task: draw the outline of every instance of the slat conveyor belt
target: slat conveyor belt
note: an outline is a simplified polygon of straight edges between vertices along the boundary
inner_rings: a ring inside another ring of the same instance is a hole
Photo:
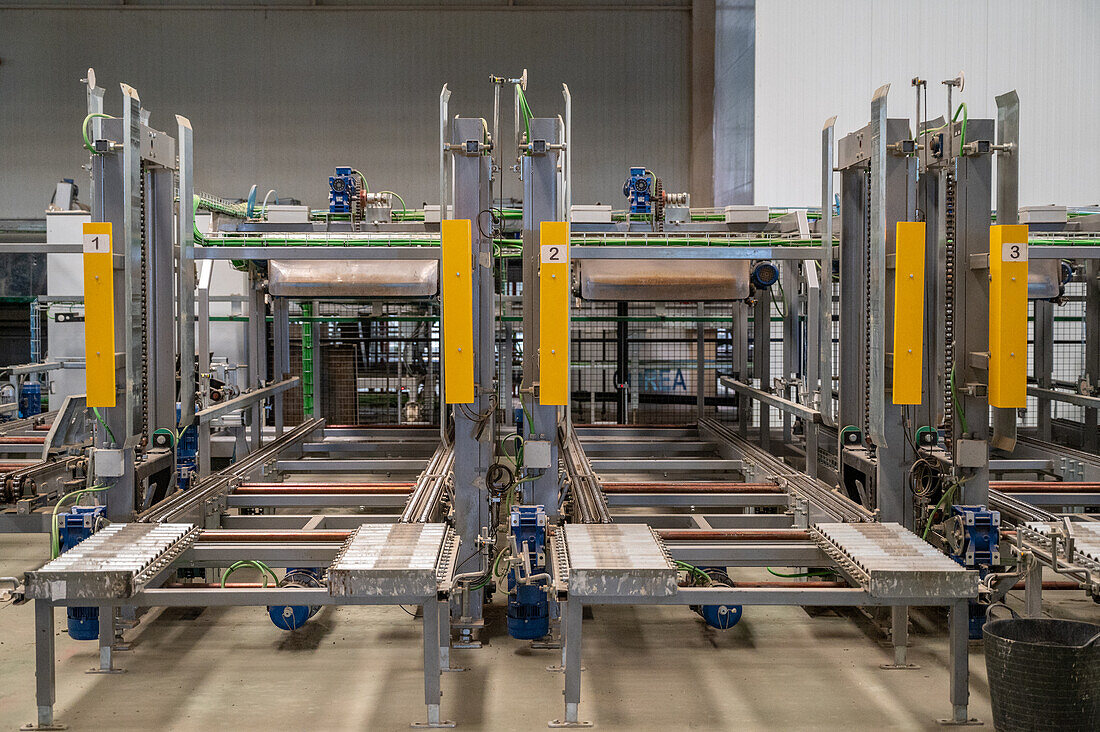
[[[677,593],[677,572],[663,543],[651,528],[643,524],[566,524],[560,533],[557,548],[559,555],[556,559],[559,580],[566,579],[569,594],[580,596],[669,596]]]
[[[198,531],[190,523],[115,523],[106,526],[36,571],[26,573],[28,598],[61,601],[77,599],[114,599],[130,597],[145,580],[168,565],[193,543]]]
[[[811,528],[811,536],[825,553],[831,557],[845,574],[875,598],[953,598],[976,597],[978,589],[978,573],[964,568],[913,533],[896,523],[820,523]]]
[[[453,531],[441,523],[396,523],[387,525],[365,524],[356,529],[348,538],[329,569],[329,589],[332,596],[361,597],[435,596],[442,582],[448,581],[458,541]]]

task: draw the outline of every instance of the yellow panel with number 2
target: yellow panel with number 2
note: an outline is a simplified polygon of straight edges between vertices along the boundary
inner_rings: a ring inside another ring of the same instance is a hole
[[[442,301],[444,394],[446,404],[469,404],[474,402],[473,316],[472,276],[472,229],[470,219],[442,221],[441,297]]]
[[[109,221],[83,223],[83,255],[87,407],[116,407],[115,354],[112,225]]]
[[[569,405],[569,325],[570,285],[569,222],[546,221],[541,223],[540,230],[539,377],[539,404],[544,405]]]

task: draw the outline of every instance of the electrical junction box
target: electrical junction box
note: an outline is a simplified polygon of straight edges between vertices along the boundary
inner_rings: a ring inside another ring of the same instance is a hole
[[[1019,210],[1019,222],[1022,224],[1046,224],[1055,223],[1064,224],[1068,221],[1067,206],[1046,205],[1048,206],[1033,206],[1021,207]]]
[[[980,468],[988,466],[988,444],[983,440],[973,440],[961,439],[956,441],[955,445],[956,451],[956,463],[958,467],[967,468]]]
[[[550,442],[542,440],[529,440],[524,443],[524,467],[530,469],[549,469],[551,466],[551,457]]]
[[[309,206],[301,205],[271,205],[266,208],[266,218],[269,223],[299,223],[308,224],[310,221],[310,210]]]
[[[769,223],[769,207],[765,206],[741,205],[729,205],[724,208],[725,219],[725,223]]]
[[[612,207],[609,205],[572,205],[570,211],[570,217],[571,223],[578,224],[608,224],[612,223]]]
[[[424,219],[425,223],[441,223],[440,209],[440,205],[436,204],[426,204],[424,211]],[[450,216],[453,210],[453,206],[448,206],[447,209],[448,216]]]
[[[95,449],[93,453],[94,475],[97,477],[121,477],[125,474],[123,451],[114,449]]]

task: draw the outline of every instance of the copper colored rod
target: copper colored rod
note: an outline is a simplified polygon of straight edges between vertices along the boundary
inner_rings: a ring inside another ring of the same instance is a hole
[[[0,444],[44,444],[45,440],[45,436],[10,436],[0,437]]]
[[[1042,581],[1042,590],[1076,590],[1081,588],[1081,583],[1069,581]],[[1011,589],[1016,590],[1022,590],[1026,589],[1026,581],[1020,581]]]
[[[412,489],[411,485],[403,484],[354,485],[327,484],[282,486],[277,484],[270,487],[247,485],[240,486],[234,491],[234,495],[268,496],[279,495],[403,495],[410,493]]]
[[[990,481],[990,487],[1005,493],[1065,493],[1100,492],[1100,482],[1041,481]]]
[[[11,472],[23,469],[35,464],[36,464],[36,461],[29,461],[25,462],[0,463],[0,472]]]
[[[33,430],[36,431],[49,431],[52,427],[52,423],[46,423],[42,424],[34,425]]]
[[[288,488],[321,488],[344,487],[357,489],[379,487],[398,487],[410,490],[415,484],[411,482],[388,482],[380,481],[378,482],[277,482],[247,482],[239,484],[238,488],[261,489]]]
[[[805,530],[799,529],[658,529],[657,533],[663,540],[670,541],[806,541],[810,539],[809,533]]]
[[[344,542],[352,532],[348,530],[283,530],[279,531],[207,529],[201,532],[197,538],[198,542]]]
[[[601,483],[602,490],[606,494],[653,494],[657,493],[680,494],[722,494],[726,493],[735,494],[782,493],[783,489],[779,486],[769,483],[661,483],[640,483],[622,482],[608,483]]]

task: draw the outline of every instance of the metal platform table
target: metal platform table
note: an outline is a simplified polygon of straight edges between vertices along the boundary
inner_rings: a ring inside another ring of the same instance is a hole
[[[422,524],[397,523],[388,525],[363,524],[350,535],[329,569],[329,592],[335,597],[385,597],[428,596],[437,592],[441,581],[450,576],[458,543],[454,531],[442,523]]]
[[[560,580],[564,580],[569,596],[629,596],[634,597],[667,596],[677,593],[677,571],[662,541],[652,528],[643,524],[566,524],[560,535],[561,541],[555,544],[555,562]]]

